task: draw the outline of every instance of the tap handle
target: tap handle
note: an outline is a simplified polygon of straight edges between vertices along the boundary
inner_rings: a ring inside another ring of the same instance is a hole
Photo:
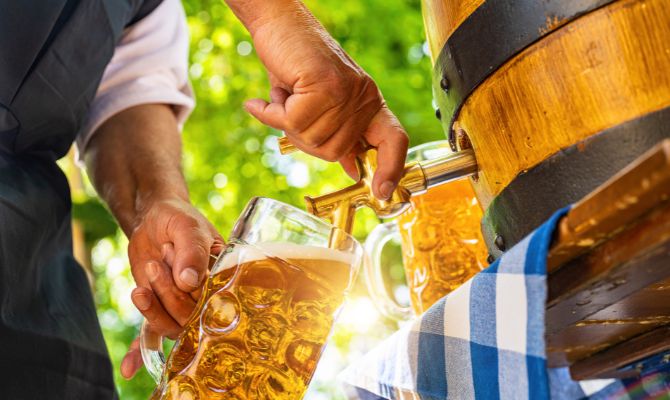
[[[367,154],[373,147],[368,144],[364,139],[361,139],[362,145],[367,150],[357,155],[356,160],[356,166],[358,170],[359,176],[361,176],[365,168],[369,169],[370,163],[370,157],[367,156]],[[291,143],[287,136],[282,136],[277,139],[278,146],[279,150],[282,155],[286,155],[294,153],[300,151],[295,145]]]
[[[283,136],[277,138],[278,147],[281,154],[286,155],[299,151],[299,150],[295,145],[291,143],[287,136]],[[362,139],[362,143],[364,148],[368,148],[372,147]]]
[[[284,136],[280,137],[277,140],[280,153],[284,155],[290,154],[299,151],[299,149],[289,141],[288,137]]]

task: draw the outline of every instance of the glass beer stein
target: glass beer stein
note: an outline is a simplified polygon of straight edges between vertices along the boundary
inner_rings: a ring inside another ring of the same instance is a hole
[[[487,250],[481,234],[480,223],[482,212],[471,185],[467,178],[433,187],[424,193],[411,197],[411,207],[393,221],[378,225],[370,234],[365,243],[366,256],[365,271],[369,291],[375,303],[382,313],[394,319],[407,319],[422,313],[438,300],[455,289],[486,266]],[[383,267],[381,263],[381,255],[384,245],[394,237],[400,239],[406,278],[410,293],[411,307],[401,307],[389,296],[383,280]],[[426,161],[449,154],[451,150],[447,141],[435,141],[409,149],[407,161]]]
[[[321,220],[298,209],[270,199],[253,198],[236,224],[226,247],[213,266],[195,311],[176,342],[165,363],[162,351],[162,340],[143,325],[141,335],[141,350],[146,367],[158,384],[151,399],[192,400],[225,399],[230,400],[301,399],[309,383],[339,309],[353,281],[362,257],[362,248],[354,238]]]

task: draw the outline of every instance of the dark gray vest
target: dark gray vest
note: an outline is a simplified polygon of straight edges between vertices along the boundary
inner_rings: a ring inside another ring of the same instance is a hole
[[[114,48],[125,27],[158,6],[159,0],[0,0],[0,148],[7,152],[41,154],[57,159],[64,155],[80,127],[96,91],[105,68],[113,54]]]
[[[0,398],[15,399],[112,399],[116,397],[112,375],[112,368],[98,323],[92,297],[85,274],[72,255],[70,217],[71,205],[67,180],[54,162],[66,154],[83,122],[105,69],[125,28],[149,13],[159,4],[161,0],[0,0]]]

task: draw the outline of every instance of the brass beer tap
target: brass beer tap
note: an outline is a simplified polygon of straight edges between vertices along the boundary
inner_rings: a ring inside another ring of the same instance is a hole
[[[371,208],[380,218],[389,218],[399,215],[409,207],[409,200],[412,195],[422,193],[431,187],[475,174],[478,170],[476,159],[472,150],[468,149],[436,159],[423,162],[412,162],[405,165],[404,174],[389,200],[380,200],[373,195],[372,188],[372,179],[377,167],[377,150],[371,147],[356,157],[356,164],[359,175],[359,181],[350,186],[327,194],[316,197],[305,196],[307,210],[314,215],[331,221],[331,223],[348,233],[352,233],[354,217],[356,210],[364,206]],[[291,144],[285,136],[278,139],[280,154],[287,154],[297,151],[296,147]]]

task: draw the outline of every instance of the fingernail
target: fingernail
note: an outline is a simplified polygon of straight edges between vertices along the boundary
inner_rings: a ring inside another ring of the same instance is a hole
[[[126,354],[126,356],[122,361],[120,369],[121,370],[121,374],[125,379],[129,379],[129,362],[127,358],[128,357]]]
[[[136,294],[132,296],[132,298],[133,302],[137,308],[141,311],[145,311],[149,309],[151,304],[151,298],[146,294]]]
[[[191,268],[187,268],[181,272],[180,277],[183,283],[184,283],[195,288],[198,287],[200,279],[199,280],[199,275],[196,270],[195,270]]]
[[[386,181],[381,184],[379,189],[381,197],[382,195],[384,199],[386,199],[390,198],[392,194],[395,187],[395,185],[390,181]]]
[[[147,265],[146,270],[147,278],[148,278],[150,282],[154,282],[158,277],[159,275],[158,265],[154,262],[149,262]]]
[[[134,376],[134,372],[137,368],[136,367],[136,362],[129,353],[128,353],[123,360],[121,366],[122,374],[126,379],[130,379]]]

